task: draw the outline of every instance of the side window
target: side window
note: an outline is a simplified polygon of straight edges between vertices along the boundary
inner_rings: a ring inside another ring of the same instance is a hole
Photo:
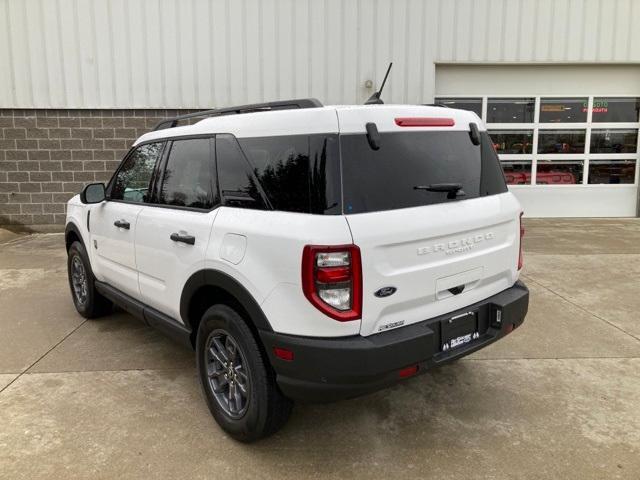
[[[239,144],[254,168],[255,173],[271,204],[275,210],[297,212],[310,212],[310,188],[309,181],[310,177],[309,162],[309,136],[299,135],[297,136],[281,136],[257,138],[242,138],[238,140]]]
[[[228,134],[216,135],[216,157],[221,196],[225,205],[235,207],[257,209],[267,209],[254,175],[234,136]]]
[[[155,166],[163,146],[162,142],[141,145],[131,154],[127,158],[119,170],[113,182],[110,193],[110,199],[139,203],[149,202],[149,189]]]
[[[211,156],[210,139],[205,137],[200,139],[173,140],[162,177],[162,181],[158,197],[158,204],[207,209],[211,209],[218,201],[213,174],[214,168]]]

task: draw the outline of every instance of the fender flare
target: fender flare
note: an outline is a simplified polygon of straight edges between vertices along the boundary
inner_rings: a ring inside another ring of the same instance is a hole
[[[66,226],[65,229],[65,244],[67,248],[67,250],[69,246],[67,240],[70,233],[73,232],[79,238],[81,243],[86,246],[84,239],[79,227],[72,221],[69,221]]]
[[[259,304],[247,289],[235,279],[229,275],[220,271],[212,269],[205,269],[192,274],[185,284],[181,295],[180,304],[180,315],[183,321],[191,328],[193,328],[188,319],[189,307],[191,301],[196,291],[200,288],[206,286],[217,287],[226,291],[238,300],[238,301],[246,310],[257,329],[271,332],[273,330]]]

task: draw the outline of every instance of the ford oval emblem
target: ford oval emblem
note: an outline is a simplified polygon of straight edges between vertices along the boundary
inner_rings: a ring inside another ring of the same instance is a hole
[[[390,286],[386,287],[381,288],[374,293],[375,296],[380,298],[385,297],[387,297],[395,293],[398,290],[394,287]]]

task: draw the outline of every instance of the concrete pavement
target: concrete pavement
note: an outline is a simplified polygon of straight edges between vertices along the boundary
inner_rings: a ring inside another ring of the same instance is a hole
[[[68,290],[62,235],[31,235],[0,244],[0,478],[218,478],[229,474],[239,478],[345,478],[640,479],[640,263],[640,220],[528,220],[524,279],[531,289],[530,313],[524,325],[502,341],[467,358],[373,395],[333,404],[296,406],[289,424],[274,437],[250,446],[235,443],[220,431],[205,406],[196,382],[193,355],[124,313],[86,322],[73,309]]]

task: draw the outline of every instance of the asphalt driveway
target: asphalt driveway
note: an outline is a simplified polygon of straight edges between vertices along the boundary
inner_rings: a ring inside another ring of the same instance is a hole
[[[0,243],[0,478],[119,478],[347,478],[640,479],[640,220],[628,220],[528,220],[524,279],[531,290],[530,312],[524,325],[504,340],[465,359],[376,394],[335,404],[297,406],[288,425],[274,437],[252,445],[240,445],[224,435],[209,415],[196,382],[193,354],[123,313],[87,322],[74,311],[68,290],[63,238],[60,234],[22,236]]]

